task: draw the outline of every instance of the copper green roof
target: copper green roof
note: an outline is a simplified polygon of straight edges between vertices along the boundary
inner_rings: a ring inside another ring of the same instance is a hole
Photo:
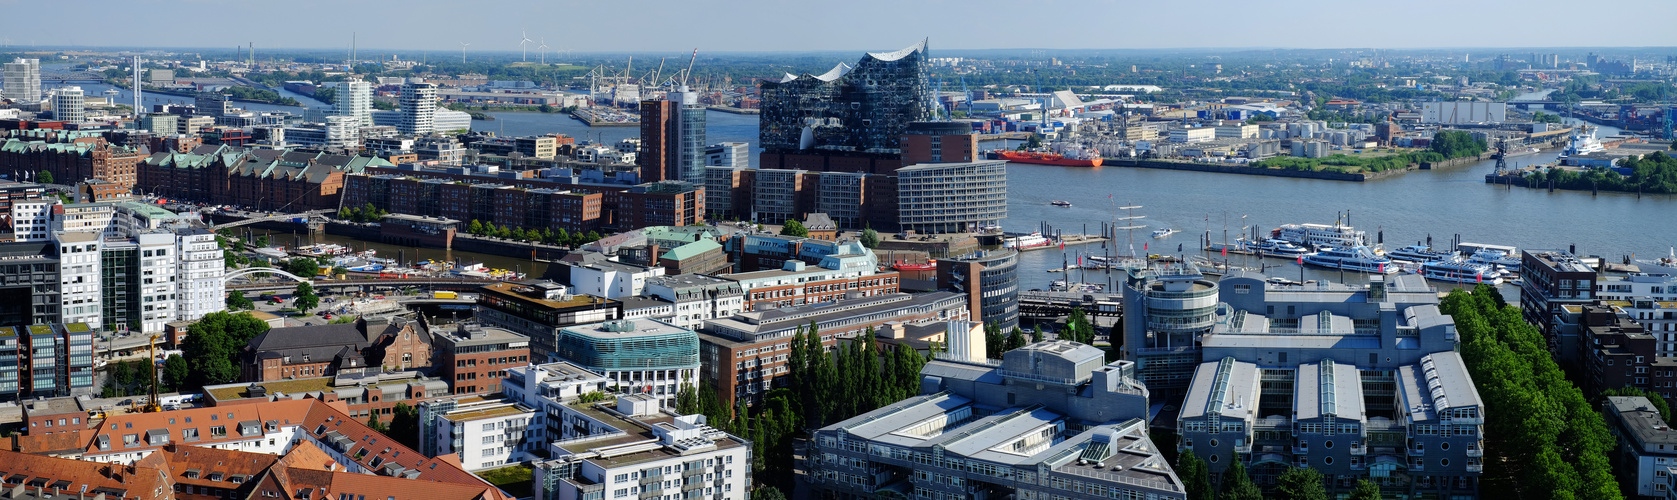
[[[661,259],[670,259],[679,261],[698,256],[710,251],[722,249],[721,245],[713,240],[705,239],[677,247],[661,255]]]

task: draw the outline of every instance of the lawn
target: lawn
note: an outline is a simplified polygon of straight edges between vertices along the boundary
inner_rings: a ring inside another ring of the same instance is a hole
[[[523,498],[532,496],[532,474],[533,468],[524,464],[520,464],[501,468],[482,471],[476,474],[495,485],[514,497]]]

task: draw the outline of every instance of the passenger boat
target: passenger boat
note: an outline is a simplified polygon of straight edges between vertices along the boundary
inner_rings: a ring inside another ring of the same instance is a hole
[[[1152,232],[1152,238],[1163,238],[1175,233],[1179,231],[1169,228],[1165,228],[1163,229],[1159,229]]]
[[[280,259],[286,258],[287,254],[284,248],[279,246],[272,247],[258,248],[252,250],[257,254],[266,257]]]
[[[1410,245],[1387,253],[1387,256],[1393,259],[1401,260],[1419,263],[1424,263],[1449,259],[1458,255],[1454,252],[1444,252],[1431,250],[1431,247],[1424,245]]]
[[[1070,207],[1073,205],[1070,202],[1061,200],[1056,200],[1049,203],[1052,205],[1062,207]]]
[[[1266,255],[1279,256],[1298,256],[1305,255],[1310,253],[1309,249],[1289,242],[1277,239],[1266,239],[1265,241],[1251,245],[1251,250],[1262,253]]]
[[[1287,224],[1273,231],[1271,237],[1292,243],[1319,249],[1323,247],[1344,248],[1360,246],[1366,246],[1369,242],[1365,231],[1356,230],[1352,227],[1335,223],[1331,225],[1325,224]]]
[[[1460,283],[1488,283],[1494,285],[1499,285],[1503,283],[1502,272],[1491,265],[1473,262],[1458,256],[1450,259],[1428,262],[1422,265],[1422,274],[1427,279]]]
[[[1519,272],[1521,265],[1519,258],[1501,250],[1484,249],[1476,252],[1469,256],[1467,261],[1488,264],[1514,272]]]
[[[1003,243],[1004,248],[1015,249],[1025,249],[1046,246],[1050,244],[1051,240],[1044,236],[1039,232],[1034,232],[1028,235],[1009,238],[1005,239]]]
[[[1349,271],[1384,274],[1394,274],[1399,271],[1399,267],[1393,264],[1390,259],[1376,255],[1372,250],[1365,246],[1360,245],[1346,248],[1322,248],[1319,253],[1303,256],[1304,263],[1332,269],[1340,269]]]

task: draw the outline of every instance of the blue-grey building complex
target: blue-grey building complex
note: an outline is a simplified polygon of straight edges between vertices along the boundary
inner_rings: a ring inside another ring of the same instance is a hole
[[[1328,283],[1275,284],[1254,273],[1234,273],[1217,283],[1210,330],[1194,338],[1198,346],[1174,352],[1197,352],[1203,362],[1196,364],[1176,422],[1180,450],[1201,456],[1217,474],[1239,459],[1259,485],[1272,485],[1287,468],[1308,466],[1321,472],[1330,491],[1348,493],[1358,479],[1368,479],[1411,498],[1475,498],[1482,469],[1484,406],[1459,353],[1454,320],[1439,311],[1437,292],[1418,275],[1372,276],[1367,286]],[[1126,309],[1126,322],[1149,323],[1153,308]],[[1176,372],[1177,364],[1153,365],[1156,370]],[[1196,295],[1182,300],[1204,300]]]
[[[910,123],[931,118],[933,102],[928,81],[929,63],[925,40],[916,44],[890,53],[868,53],[854,66],[840,64],[822,75],[786,75],[782,80],[762,82],[761,87],[762,98],[760,144],[767,152],[786,152],[810,149],[844,152],[898,154],[900,137]]]
[[[599,323],[564,327],[559,330],[556,355],[589,371],[603,375],[610,380],[610,387],[617,392],[643,393],[657,398],[661,404],[672,405],[677,393],[683,388],[697,383],[697,371],[700,366],[698,334],[692,330],[654,319],[612,320]]]
[[[807,487],[820,497],[877,498],[887,491],[908,498],[943,500],[979,498],[1058,499],[1185,499],[1183,485],[1147,434],[1147,389],[1134,378],[1132,362],[1105,363],[1103,350],[1067,341],[1045,341],[1007,352],[1001,362],[935,359],[922,370],[922,394],[815,431],[805,463]]]
[[[1011,249],[980,251],[958,257],[948,257],[937,260],[938,273],[937,288],[958,292],[966,296],[973,320],[993,324],[1005,332],[1019,326],[1018,279],[1019,251]]]

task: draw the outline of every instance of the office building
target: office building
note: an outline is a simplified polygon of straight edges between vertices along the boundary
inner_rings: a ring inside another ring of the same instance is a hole
[[[960,233],[976,231],[980,228],[999,224],[1007,215],[1007,190],[1006,161],[984,160],[964,163],[926,163],[897,169],[897,219],[902,229],[926,233]]]
[[[214,233],[202,228],[176,230],[178,265],[178,321],[194,321],[206,315],[225,309],[224,285],[225,263],[222,249],[218,245]]]
[[[745,294],[739,282],[730,279],[698,274],[680,274],[654,277],[647,280],[644,290],[645,295],[663,300],[671,304],[671,313],[664,320],[676,326],[693,329],[701,326],[705,320],[728,317],[745,310]]]
[[[825,346],[836,347],[840,339],[854,339],[872,329],[882,342],[902,331],[901,337],[934,338],[945,333],[948,322],[972,320],[964,296],[949,292],[933,292],[920,294],[895,293],[882,295],[844,297],[834,302],[742,312],[730,317],[705,321],[699,335],[703,363],[702,380],[712,383],[723,399],[754,403],[770,390],[787,386],[789,369],[786,363],[794,333],[813,325]]]
[[[717,221],[738,220],[754,220],[752,213],[753,204],[752,200],[756,170],[729,166],[706,166],[705,195],[706,218]]]
[[[71,86],[57,89],[53,91],[53,115],[55,120],[70,123],[80,123],[86,120],[85,109],[85,95],[80,86]]]
[[[21,325],[61,323],[60,298],[61,283],[56,248],[50,241],[0,243],[0,275],[6,278],[0,285],[0,325]]]
[[[540,432],[550,444],[543,452],[549,459],[534,463],[533,485],[535,500],[556,500],[598,498],[695,499],[742,500],[748,498],[751,481],[751,448],[748,441],[708,426],[703,415],[681,415],[659,407],[657,399],[646,394],[620,394],[614,402],[582,404],[576,399],[582,394],[600,391],[606,386],[606,377],[569,362],[516,368],[508,373],[507,395],[535,409],[538,421],[546,421]]]
[[[1557,357],[1566,359],[1580,377],[1579,385],[1586,395],[1598,395],[1605,391],[1629,387],[1660,394],[1677,394],[1677,358],[1659,355],[1656,348],[1662,341],[1644,325],[1635,321],[1629,313],[1618,307],[1605,304],[1582,305],[1563,305],[1556,331],[1563,338],[1576,338],[1577,352],[1556,352]]]
[[[1603,303],[1621,309],[1637,323],[1644,326],[1649,333],[1655,337],[1655,355],[1659,357],[1677,357],[1677,332],[1677,308],[1677,278],[1665,273],[1630,273],[1622,275],[1598,275],[1595,290],[1597,299]]]
[[[724,142],[710,145],[705,148],[705,166],[716,166],[742,169],[749,168],[749,160],[750,150],[749,143],[741,142]]]
[[[230,101],[229,96],[218,92],[204,92],[196,95],[194,99],[195,108],[198,114],[214,118],[218,118],[230,114],[231,109],[229,105]]]
[[[1477,496],[1483,466],[1485,409],[1460,354],[1451,350],[1422,355],[1416,363],[1397,365],[1395,369],[1334,361],[1338,356],[1323,348],[1307,359],[1285,362],[1269,361],[1249,362],[1230,357],[1207,361],[1199,366],[1178,422],[1179,452],[1200,455],[1216,476],[1237,460],[1245,464],[1253,481],[1264,486],[1274,485],[1281,474],[1293,467],[1310,467],[1320,472],[1329,494],[1349,493],[1359,479],[1373,480],[1386,490],[1417,497]]]
[[[720,277],[736,281],[745,294],[745,310],[757,311],[831,302],[855,296],[864,297],[897,293],[900,288],[900,274],[895,271],[877,271],[878,261],[873,252],[856,241],[839,244],[840,252],[822,257],[819,265],[811,266],[800,260],[786,260],[781,269],[719,275]]]
[[[556,357],[606,377],[610,380],[608,387],[615,392],[641,393],[653,397],[660,406],[674,406],[675,395],[684,388],[698,385],[699,345],[697,334],[692,330],[654,319],[637,320],[612,320],[594,324],[576,325],[560,328]]]
[[[1597,272],[1567,250],[1526,250],[1522,252],[1521,272],[1523,280],[1521,287],[1521,310],[1527,322],[1538,326],[1550,343],[1562,353],[1579,352],[1580,346],[1576,337],[1562,338],[1557,328],[1558,318],[1566,305],[1580,306],[1596,302],[1596,292]],[[1563,364],[1573,358],[1563,355]]]
[[[922,371],[922,389],[925,393],[817,430],[811,438],[805,472],[815,495],[842,497],[879,497],[884,490],[906,498],[956,499],[977,497],[1039,499],[1151,498],[1156,499],[1186,499],[1184,486],[1148,435],[1146,387],[1134,378],[1133,364],[1123,361],[1106,364],[1101,349],[1065,341],[1048,341],[1009,351],[1000,365],[956,359],[933,359]]]
[[[937,259],[937,288],[945,290],[951,290],[966,296],[972,318],[976,321],[993,324],[1006,333],[1019,325],[1018,288],[1018,251],[1010,248],[990,251],[981,251],[963,256]]]
[[[85,179],[96,178],[127,188],[135,186],[137,165],[146,158],[140,149],[113,144],[96,136],[68,141],[50,142],[39,140],[26,141],[16,138],[0,141],[0,171],[30,173],[49,172],[58,183],[72,185]]]
[[[1601,409],[1609,431],[1619,444],[1609,456],[1616,474],[1639,497],[1669,498],[1671,469],[1677,466],[1677,433],[1646,397],[1609,396]]]
[[[3,71],[3,87],[0,87],[0,93],[6,98],[22,104],[32,104],[41,102],[43,98],[41,86],[40,64],[38,59],[27,59],[19,57],[10,63],[4,63]]]
[[[486,325],[499,327],[529,338],[531,342],[531,359],[541,362],[555,361],[561,328],[581,324],[591,324],[623,318],[623,306],[621,302],[595,296],[571,294],[566,286],[551,281],[530,280],[521,282],[497,283],[479,288],[478,308],[474,317]]]
[[[674,180],[703,184],[707,153],[705,137],[706,107],[697,103],[698,94],[683,87],[669,93],[664,101],[642,101],[641,106],[641,147],[637,156],[642,182]]]
[[[412,78],[401,86],[399,102],[400,120],[397,126],[400,133],[413,135],[424,135],[438,131],[435,125],[437,87],[418,78]]]
[[[421,453],[435,457],[454,455],[466,470],[480,470],[539,459],[547,444],[542,438],[542,414],[515,400],[499,397],[488,398],[472,396],[426,402],[418,405],[420,428]]]
[[[107,324],[103,319],[101,284],[101,243],[103,239],[99,232],[70,232],[54,231],[53,240],[57,244],[62,286],[60,292],[60,308],[63,321],[70,323],[81,323],[101,327]]]
[[[856,65],[840,64],[822,75],[805,74],[761,83],[762,109],[759,144],[769,153],[790,153],[808,150],[898,155],[900,137],[911,122],[926,120],[933,115],[931,89],[928,83],[927,42],[921,42],[894,52],[865,54]]]
[[[357,79],[338,84],[334,104],[333,115],[349,117],[351,124],[354,128],[368,127],[375,126],[371,115],[372,103],[372,84]]]
[[[435,328],[428,343],[436,354],[438,374],[451,383],[454,395],[495,394],[501,392],[501,382],[509,367],[527,365],[530,361],[530,338],[505,329],[460,323],[454,328]],[[412,353],[395,356],[387,353],[382,364],[386,366],[417,366],[429,360],[413,359]]]

